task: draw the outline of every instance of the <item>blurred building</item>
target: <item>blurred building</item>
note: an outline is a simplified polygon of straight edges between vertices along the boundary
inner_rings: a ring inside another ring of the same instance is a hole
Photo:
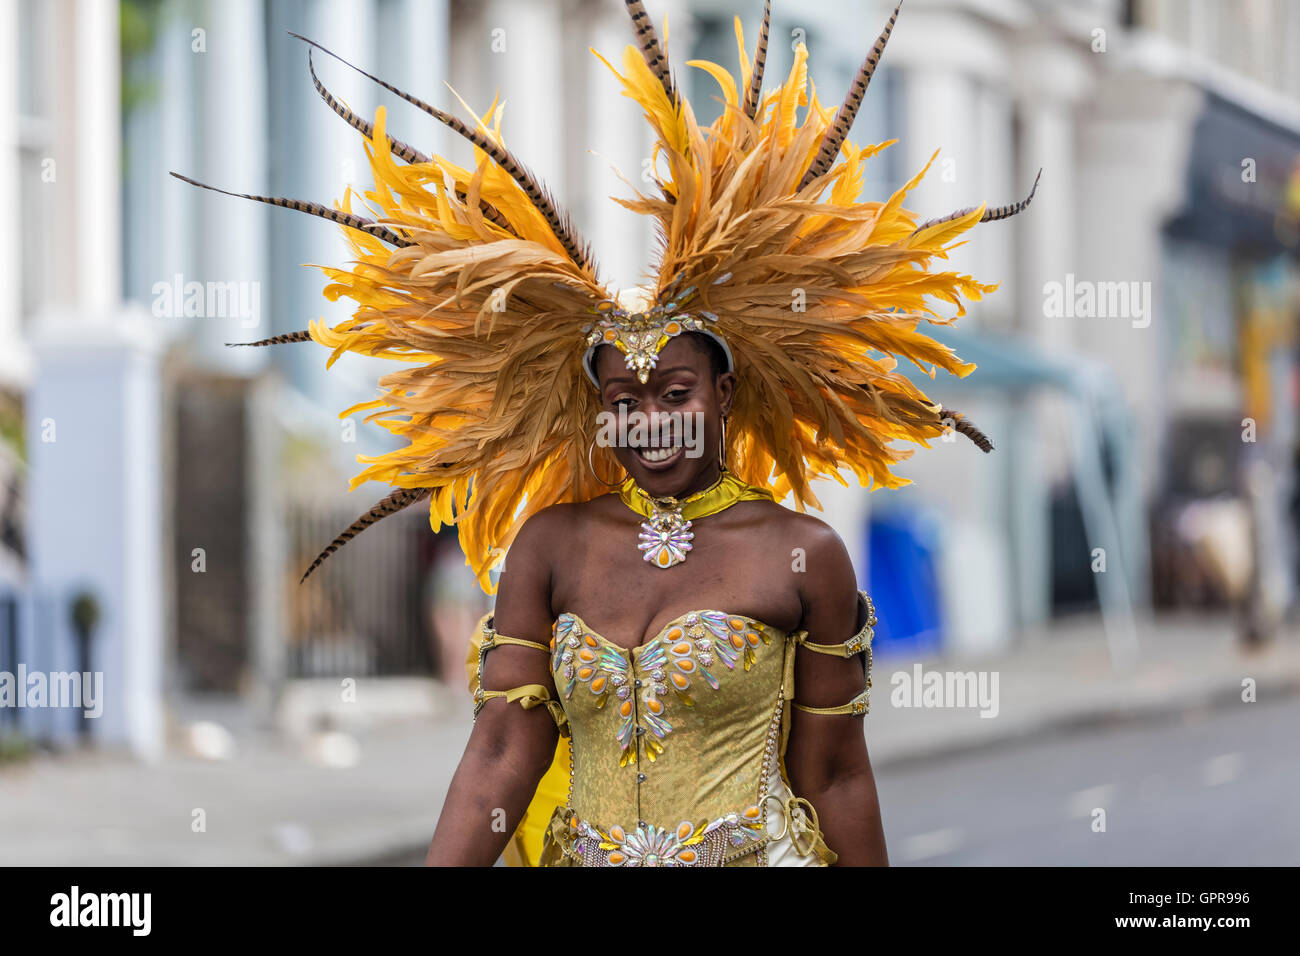
[[[444,79],[478,112],[501,93],[507,142],[570,208],[616,287],[644,281],[652,243],[647,224],[615,203],[651,153],[645,122],[587,47],[614,53],[631,39],[626,14],[616,0],[0,0],[0,181],[15,212],[0,227],[0,335],[0,670],[19,659],[74,666],[68,605],[89,590],[103,608],[92,654],[128,707],[97,728],[103,741],[156,752],[171,696],[203,692],[243,695],[267,711],[287,680],[357,674],[445,674],[481,601],[443,571],[454,539],[432,536],[420,513],[386,520],[300,587],[297,579],[322,544],[385,493],[371,486],[344,493],[358,457],[386,448],[383,430],[336,418],[338,410],[371,398],[385,363],[346,356],[327,375],[319,348],[227,348],[344,316],[347,305],[322,299],[323,275],[303,265],[347,258],[338,230],[311,218],[195,189],[166,175],[172,170],[235,191],[329,201],[367,182],[361,139],[318,99],[299,32],[432,103],[459,108]],[[1283,0],[1073,0],[909,0],[851,135],[858,142],[900,141],[869,165],[863,198],[884,198],[942,150],[908,205],[925,217],[1023,197],[1041,166],[1044,179],[1028,214],[980,228],[952,265],[1002,287],[943,336],[981,368],[965,381],[936,383],[933,396],[977,421],[999,449],[986,459],[965,442],[942,442],[905,466],[916,486],[886,496],[832,488],[823,500],[882,609],[881,649],[989,651],[1068,611],[1100,609],[1116,656],[1131,652],[1132,616],[1156,603],[1232,603],[1256,609],[1261,634],[1295,602],[1294,250],[1300,230],[1300,10]],[[893,6],[883,0],[775,3],[768,76],[785,76],[797,42],[808,44],[811,76],[823,103],[838,102]],[[706,121],[715,84],[684,61],[699,56],[736,68],[732,15],[741,16],[752,49],[762,6],[757,0],[647,0],[657,22],[667,15],[674,66]],[[385,104],[392,131],[425,150],[465,158],[469,149],[427,117],[324,56],[315,58],[321,81],[362,116]],[[31,732],[70,734],[75,723],[58,719]]]
[[[1240,4],[1143,2],[1130,11],[1140,31],[1122,67],[1099,89],[1099,102],[1117,117],[1103,131],[1112,167],[1121,141],[1134,142],[1145,159],[1129,201],[1156,230],[1139,249],[1139,262],[1155,261],[1158,334],[1139,343],[1100,345],[1099,352],[1121,370],[1142,433],[1152,436],[1144,453],[1144,487],[1151,505],[1155,597],[1160,604],[1232,604],[1240,610],[1244,636],[1258,640],[1273,631],[1296,602],[1296,387],[1297,246],[1300,238],[1300,11],[1291,3],[1254,2]],[[1102,246],[1122,206],[1116,201],[1108,230],[1101,209],[1083,225],[1100,240],[1096,268],[1119,267],[1117,253]],[[1158,374],[1139,377],[1139,367],[1153,368]]]

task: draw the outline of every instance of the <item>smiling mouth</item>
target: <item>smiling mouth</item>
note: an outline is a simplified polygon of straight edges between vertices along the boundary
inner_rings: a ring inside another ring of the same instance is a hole
[[[644,462],[651,464],[658,464],[666,462],[675,457],[683,448],[683,444],[672,443],[663,445],[655,445],[639,447],[634,446],[630,449]],[[670,439],[670,442],[675,442],[675,439]]]

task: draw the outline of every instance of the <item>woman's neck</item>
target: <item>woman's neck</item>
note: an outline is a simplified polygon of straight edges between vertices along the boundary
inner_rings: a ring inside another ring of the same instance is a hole
[[[672,497],[678,500],[682,500],[707,489],[716,484],[721,478],[723,473],[716,461],[707,469],[703,471],[690,481],[686,487],[670,495],[661,495],[657,497]]]

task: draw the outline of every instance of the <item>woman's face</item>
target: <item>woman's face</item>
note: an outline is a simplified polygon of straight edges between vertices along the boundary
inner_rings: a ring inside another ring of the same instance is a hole
[[[626,365],[623,354],[612,345],[597,349],[595,363],[605,420],[618,419],[618,441],[613,450],[620,464],[644,491],[655,497],[684,497],[713,483],[719,475],[719,449],[723,416],[729,413],[736,376],[730,372],[714,377],[707,348],[697,342],[695,335],[685,334],[675,337],[659,351],[657,366],[643,385]],[[608,428],[597,435],[609,435]]]

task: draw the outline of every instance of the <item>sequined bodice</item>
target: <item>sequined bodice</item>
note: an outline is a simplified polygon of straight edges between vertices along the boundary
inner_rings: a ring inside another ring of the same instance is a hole
[[[570,612],[555,621],[551,663],[554,679],[572,734],[571,808],[582,819],[628,824],[710,820],[762,802],[779,767],[779,740],[785,696],[789,693],[795,636],[743,616],[705,609],[685,614],[666,625],[653,640],[630,650],[611,643]]]

